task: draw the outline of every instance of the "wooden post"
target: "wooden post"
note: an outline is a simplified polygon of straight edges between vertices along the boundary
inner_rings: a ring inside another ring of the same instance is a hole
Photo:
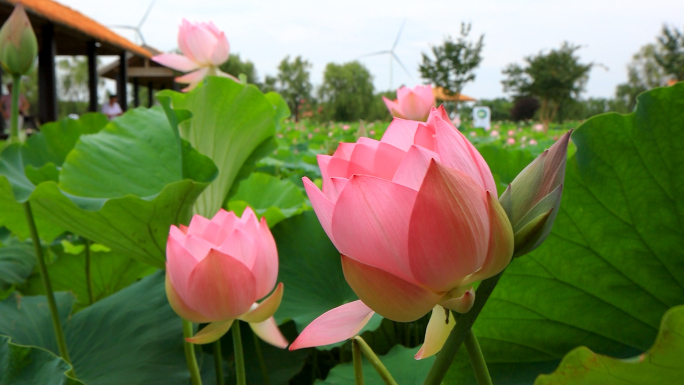
[[[96,43],[95,41],[88,41],[87,44],[88,77],[89,103],[88,112],[97,112],[98,110],[97,75],[97,66]]]
[[[56,76],[55,69],[55,58],[56,48],[54,36],[54,24],[48,23],[41,27],[41,48],[38,56],[39,60],[38,80],[39,86],[39,118],[41,124],[57,120]]]
[[[134,107],[138,108],[140,104],[139,99],[139,81],[137,77],[133,77],[133,95],[134,99],[133,103]]]
[[[154,100],[153,95],[154,91],[153,86],[151,81],[149,82],[148,83],[148,102],[147,100],[148,107],[152,107],[153,105]]]
[[[125,111],[127,110],[127,81],[128,63],[127,58],[126,51],[122,51],[122,52],[119,56],[119,71],[117,81],[117,100],[122,110]]]

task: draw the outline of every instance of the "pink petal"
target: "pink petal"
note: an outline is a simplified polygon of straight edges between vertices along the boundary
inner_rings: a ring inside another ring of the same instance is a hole
[[[511,224],[505,211],[493,193],[487,192],[488,211],[490,231],[490,236],[488,246],[488,250],[486,258],[481,269],[467,278],[463,284],[467,284],[485,279],[495,275],[502,271],[510,263],[514,250],[514,236]]]
[[[334,206],[323,194],[314,183],[310,181],[307,177],[303,177],[303,183],[306,191],[315,212],[324,230],[330,239],[334,242],[332,231],[332,217]]]
[[[432,160],[417,196],[410,221],[410,225],[408,245],[410,258],[410,266],[416,281],[436,292],[448,291],[457,286],[463,278],[480,268],[486,256],[489,237],[489,221],[485,199],[485,193],[473,179],[463,173],[444,166]]]
[[[332,240],[340,252],[358,261],[381,269],[409,281],[414,281],[409,267],[407,243],[410,217],[415,201],[417,193],[409,188],[380,178],[364,175],[351,177],[335,204],[332,217]]]
[[[418,95],[425,103],[431,105],[429,106],[434,106],[435,102],[435,98],[432,86],[428,85],[424,85],[426,86],[417,86],[413,88],[414,93]]]
[[[463,172],[478,182],[483,189],[496,193],[496,186],[491,172],[487,164],[474,146],[449,122],[437,118],[434,125],[436,134],[437,152],[439,153],[443,163],[447,166]]]
[[[334,204],[337,200],[340,194],[346,185],[349,179],[337,177],[333,177],[328,179],[326,184],[323,185],[323,192],[327,199]]]
[[[211,63],[217,66],[221,65],[228,60],[230,48],[229,44],[224,32],[220,32],[220,34],[216,36],[216,43],[213,51],[211,55]]]
[[[403,113],[402,113],[400,105],[398,104],[396,100],[393,101],[383,96],[382,98],[391,115],[395,117],[404,118],[405,118]]]
[[[162,65],[181,72],[187,72],[195,70],[199,68],[198,64],[194,62],[188,58],[184,56],[173,53],[165,53],[152,57],[152,60]]]
[[[414,138],[418,128],[419,122],[397,118],[394,118],[392,122],[387,129],[381,140],[381,141],[392,145],[404,151],[408,151],[411,146],[414,145]]]
[[[338,147],[333,155],[334,157],[343,159],[347,160],[351,159],[351,156],[356,145],[355,143],[347,143],[341,142],[343,143],[339,143]]]
[[[239,228],[233,231],[226,239],[226,240],[217,250],[224,254],[229,255],[244,264],[251,271],[257,257],[257,239],[241,229]]]
[[[178,45],[182,53],[190,60],[194,62],[197,62],[196,58],[193,56],[192,51],[189,46],[187,41],[187,37],[193,27],[193,25],[185,19],[183,19],[180,28],[179,26],[178,41]]]
[[[400,322],[411,322],[425,315],[440,299],[442,295],[430,291],[378,268],[363,264],[342,254],[342,266],[345,277],[350,286],[361,300],[374,311],[386,318]]]
[[[439,352],[443,346],[456,323],[455,319],[451,314],[447,320],[446,314],[446,310],[439,305],[434,307],[432,314],[427,327],[424,343],[420,349],[414,357],[418,360],[429,357]]]
[[[226,334],[233,324],[235,320],[231,320],[223,321],[213,322],[206,326],[202,329],[196,334],[192,337],[185,339],[189,342],[195,344],[206,344],[214,342],[219,339]],[[240,327],[236,323],[235,327]]]
[[[184,298],[191,307],[208,318],[215,321],[233,319],[247,312],[255,301],[255,277],[243,263],[230,256],[212,249],[207,256],[198,264],[192,272],[189,279],[189,291],[188,296]]]
[[[252,266],[252,272],[256,279],[256,298],[260,299],[267,295],[273,288],[277,281],[279,263],[278,258],[278,253],[276,244],[265,218],[262,218],[258,227],[259,234],[256,239],[257,245],[256,257]]]
[[[371,175],[388,180],[392,179],[396,170],[404,156],[405,152],[389,144],[367,138],[361,137],[357,143],[351,156],[348,172],[348,176],[355,175]]]
[[[433,102],[423,100],[422,97],[415,93],[411,89],[406,89],[409,91],[402,93],[398,93],[398,98],[401,109],[406,119],[420,121],[426,121],[432,107]]]
[[[407,154],[402,161],[397,170],[392,182],[406,186],[416,191],[419,190],[432,159],[439,161],[439,155],[422,147],[414,145],[409,149]]]
[[[212,64],[211,59],[214,48],[216,44],[216,36],[203,26],[197,25],[192,27],[191,27],[186,37],[187,45],[191,51],[193,56],[198,64],[206,66]]]
[[[212,245],[221,245],[217,240],[220,229],[220,225],[200,215],[195,214],[193,217],[188,227],[187,234],[195,236],[206,241]]]
[[[207,67],[203,67],[195,71],[181,76],[180,76],[175,79],[176,82],[186,84],[190,85],[182,90],[185,92],[190,91],[196,87],[199,83],[205,77],[209,70]]]
[[[192,271],[200,260],[194,256],[191,251],[187,250],[180,242],[178,239],[170,235],[167,241],[166,254],[167,261],[166,262],[167,273],[173,285],[178,291],[180,296],[187,299],[187,290],[189,278]]]
[[[374,313],[372,310],[361,301],[357,300],[343,305],[328,311],[317,318],[308,325],[290,346],[288,350],[295,350],[310,347],[328,345],[349,339],[357,335],[362,328],[366,325]]]
[[[419,124],[417,128],[414,140],[415,144],[423,147],[432,151],[437,151],[436,140],[436,135],[434,129],[434,125],[429,126],[424,124]]]
[[[288,346],[288,341],[282,334],[279,329],[273,317],[271,317],[266,320],[262,322],[258,323],[249,323],[250,327],[257,336],[266,342],[274,346],[279,348],[284,349]]]
[[[167,298],[173,310],[182,318],[191,322],[204,323],[211,322],[211,320],[197,312],[188,306],[178,293],[171,282],[168,269],[166,272],[165,285]]]
[[[239,319],[250,323],[256,323],[263,322],[274,314],[278,308],[282,300],[284,288],[283,284],[279,283],[274,292],[270,296],[260,303],[255,303],[248,312],[240,316]]]

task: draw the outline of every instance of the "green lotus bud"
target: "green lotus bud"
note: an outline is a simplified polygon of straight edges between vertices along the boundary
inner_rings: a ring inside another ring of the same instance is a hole
[[[29,72],[32,67],[38,52],[37,40],[27,15],[23,7],[20,3],[15,8],[9,18],[4,24],[0,30],[0,63],[5,71],[12,75],[23,75]]]
[[[544,152],[525,168],[511,183],[501,196],[499,200],[507,214],[513,227],[514,237],[514,258],[530,252],[539,246],[546,238],[550,232],[560,206],[564,178],[568,144],[572,130],[567,133],[549,149]]]

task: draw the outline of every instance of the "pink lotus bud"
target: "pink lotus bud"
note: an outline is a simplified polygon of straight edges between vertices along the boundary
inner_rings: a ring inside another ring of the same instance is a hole
[[[322,178],[322,189],[318,189],[308,178],[304,178],[304,186],[323,228],[342,255],[342,266],[347,281],[362,303],[350,303],[324,314],[307,327],[293,344],[291,349],[323,345],[353,337],[374,311],[391,320],[406,322],[418,319],[438,305],[456,311],[466,311],[472,283],[496,275],[508,265],[513,251],[513,235],[511,225],[496,197],[496,187],[490,168],[475,148],[450,122],[443,107],[432,110],[426,123],[395,118],[380,141],[362,137],[355,143],[341,143],[333,156],[318,155]],[[425,340],[428,345],[441,347],[443,340]]]
[[[507,144],[512,145],[516,143],[515,139],[513,138],[508,138],[507,140]]]
[[[166,293],[171,306],[180,317],[189,321],[210,324],[187,341],[194,343],[203,344],[215,341],[228,331],[236,319],[248,322],[256,334],[268,343],[281,348],[286,347],[288,343],[280,332],[272,316],[280,304],[283,293],[282,283],[271,293],[275,285],[278,272],[278,259],[276,245],[264,218],[259,222],[251,208],[247,208],[241,218],[222,209],[210,220],[198,215],[194,216],[189,226],[171,226],[166,249]],[[255,301],[265,297],[272,293],[259,304]]]
[[[228,77],[238,81],[236,78],[219,70],[218,66],[227,61],[229,56],[230,47],[224,32],[219,30],[212,22],[206,23],[192,23],[183,19],[178,35],[178,45],[183,55],[171,53],[154,56],[152,59],[160,64],[178,71],[191,73],[175,78],[177,82],[190,84],[182,91],[187,91],[196,87],[205,76],[212,75]]]
[[[397,90],[397,99],[393,101],[383,97],[383,100],[392,116],[404,119],[415,120],[424,122],[430,113],[431,108],[435,105],[435,98],[431,86],[417,86],[412,89],[406,87],[402,87]]]
[[[501,197],[500,201],[512,223],[515,236],[515,249],[514,256],[518,257],[532,251],[544,241],[550,232],[560,205],[563,185],[568,145],[570,137],[572,131],[569,131],[548,150],[543,153],[525,168],[511,183]]]
[[[14,9],[8,20],[4,24],[0,30],[0,62],[4,70],[12,75],[23,75],[29,72],[35,61],[38,49],[36,37],[24,8],[20,3]]]

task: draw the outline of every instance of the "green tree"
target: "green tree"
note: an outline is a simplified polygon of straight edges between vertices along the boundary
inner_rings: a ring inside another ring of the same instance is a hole
[[[278,68],[279,72],[275,80],[275,88],[283,97],[287,103],[296,121],[299,121],[300,107],[303,102],[311,97],[311,92],[313,87],[310,81],[310,75],[311,63],[298,56],[291,61],[289,55],[281,61]],[[268,88],[272,87],[273,78],[267,77],[266,83],[269,83]]]
[[[588,79],[588,74],[593,64],[583,64],[579,62],[580,58],[574,54],[580,47],[564,42],[560,49],[554,49],[547,53],[541,52],[534,56],[529,56],[524,59],[526,63],[524,67],[515,63],[510,64],[501,72],[508,77],[502,81],[504,92],[512,93],[514,97],[534,96],[540,100],[539,118],[544,126],[544,131],[548,131],[548,126],[553,120],[558,110],[562,104],[579,97]]]
[[[454,41],[452,37],[447,37],[442,45],[438,46],[433,46],[431,49],[434,59],[424,53],[422,55],[422,64],[419,65],[419,69],[426,84],[432,84],[436,86],[443,87],[445,94],[450,95],[460,94],[464,86],[475,79],[474,71],[480,63],[482,59],[481,53],[483,46],[484,35],[481,35],[476,42],[468,40],[468,36],[471,30],[471,24],[461,23],[461,35]]]
[[[360,119],[365,119],[373,103],[374,97],[374,87],[372,82],[373,78],[368,69],[357,61],[353,61],[341,65],[330,63],[325,67],[323,83],[319,89],[319,98],[324,105],[325,117],[338,121],[354,121]]]
[[[658,39],[659,47],[658,52],[655,53],[655,60],[657,61],[667,74],[672,76],[678,81],[684,81],[684,33],[673,27],[672,31],[668,26],[664,25],[662,30],[662,34]]]
[[[258,79],[256,70],[254,65],[252,61],[246,60],[241,60],[240,55],[236,53],[231,53],[228,60],[224,63],[219,66],[220,70],[236,77],[236,78],[243,74],[246,76],[248,83],[260,86]]]
[[[628,112],[633,110],[636,104],[636,97],[641,93],[656,87],[664,85],[667,75],[657,60],[657,47],[653,44],[642,46],[638,53],[634,54],[631,62],[627,65],[628,77],[627,82],[617,86],[616,91],[616,101],[620,107],[621,112]]]

